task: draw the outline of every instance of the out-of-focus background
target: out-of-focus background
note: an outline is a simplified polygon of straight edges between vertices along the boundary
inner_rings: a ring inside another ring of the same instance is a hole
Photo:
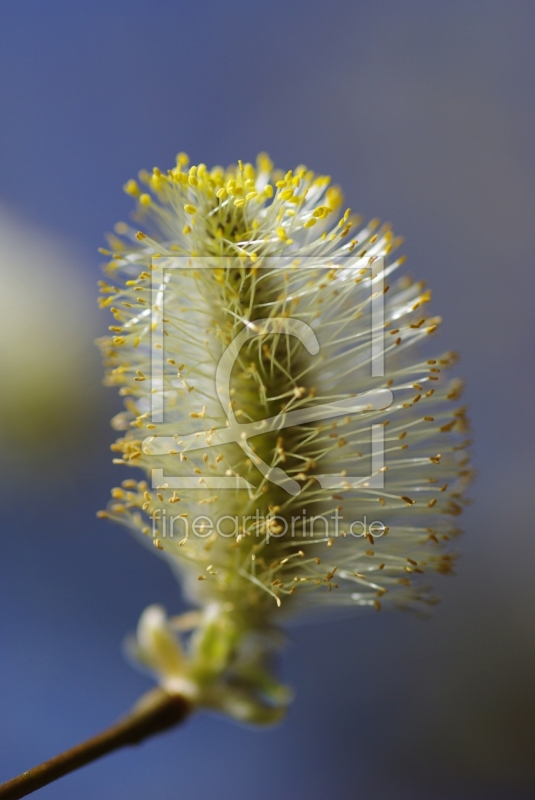
[[[433,310],[444,317],[440,346],[459,349],[476,436],[474,502],[462,520],[466,531],[458,576],[438,582],[443,601],[427,621],[403,615],[376,614],[293,628],[280,670],[298,693],[285,724],[261,733],[206,714],[134,751],[114,755],[40,792],[43,800],[218,798],[335,798],[520,800],[535,797],[535,560],[533,434],[533,305],[535,4],[530,0],[381,0],[184,2],[179,0],[2,0],[0,11],[0,385],[0,780],[5,780],[107,725],[151,685],[124,662],[120,643],[147,604],[160,601],[172,612],[182,608],[178,589],[165,564],[142,549],[126,532],[94,517],[123,473],[111,464],[109,419],[120,407],[114,392],[100,388],[100,367],[92,341],[110,322],[97,314],[95,298],[103,233],[130,213],[131,203],[120,187],[142,167],[171,167],[179,149],[210,165],[253,159],[263,149],[284,169],[303,163],[343,184],[351,208],[389,221],[405,236],[409,270],[434,288]]]

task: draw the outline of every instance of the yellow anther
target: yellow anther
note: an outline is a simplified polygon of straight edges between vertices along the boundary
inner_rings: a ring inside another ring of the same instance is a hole
[[[139,202],[143,205],[148,207],[151,203],[151,199],[150,195],[146,194],[141,194],[139,198]]]
[[[183,234],[187,235],[187,234],[191,233],[192,230],[190,226],[189,225],[185,225],[182,230]]]
[[[247,194],[245,199],[248,201],[257,197],[258,193],[256,191],[252,191]]]
[[[243,198],[238,198],[234,200],[234,206],[240,208],[246,205],[246,200]]]
[[[223,200],[227,197],[228,193],[226,189],[223,187],[216,192],[216,196],[221,200]]]
[[[330,208],[334,210],[341,206],[343,202],[343,194],[340,188],[336,186],[333,186],[328,189],[326,193],[326,197]]]
[[[189,159],[188,155],[184,152],[179,152],[176,158],[177,164],[177,165],[186,166],[189,164]]]
[[[192,215],[196,213],[198,209],[194,206],[190,204],[184,204],[184,209],[188,214]]]
[[[139,186],[135,180],[131,179],[125,184],[123,188],[126,193],[136,197],[139,196],[140,192]]]
[[[283,227],[279,227],[278,229],[277,227],[277,233],[279,237],[281,240],[285,240],[286,238],[286,231]]]
[[[285,180],[280,180],[276,182],[276,186],[279,188],[283,188],[286,187],[287,183],[287,181]]]
[[[188,182],[190,186],[194,187],[198,186],[198,180],[194,175],[190,175],[188,179]]]
[[[315,225],[317,221],[316,218],[312,217],[304,223],[304,227],[306,228],[310,228],[314,226]]]
[[[267,153],[262,152],[257,155],[257,164],[259,171],[269,173],[273,168],[273,164]]]
[[[272,185],[268,184],[269,185],[266,185],[262,193],[266,196],[265,197],[269,198],[273,197],[274,191]]]
[[[281,193],[281,198],[284,200],[289,200],[293,195],[293,189],[289,188],[291,189],[287,189],[282,192]]]

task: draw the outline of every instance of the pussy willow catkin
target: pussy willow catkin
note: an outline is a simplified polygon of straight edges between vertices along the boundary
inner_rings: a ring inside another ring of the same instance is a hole
[[[457,359],[453,352],[422,356],[441,319],[427,315],[431,295],[422,283],[394,276],[404,259],[392,255],[402,241],[376,219],[365,225],[342,208],[341,191],[302,165],[284,175],[261,153],[255,167],[239,162],[237,167],[209,169],[203,164],[189,168],[186,154],[179,154],[176,166],[165,174],[157,169],[125,184],[125,191],[136,199],[135,228],[120,222],[111,238],[101,302],[115,317],[109,336],[100,340],[108,384],[119,386],[127,409],[113,420],[115,428],[125,433],[113,446],[117,463],[146,471],[147,480],[127,479],[115,490],[105,515],[130,528],[169,560],[197,611],[170,621],[157,605],[144,612],[132,649],[164,685],[242,719],[261,722],[277,718],[288,697],[270,674],[268,657],[278,624],[290,615],[318,613],[320,607],[405,607],[433,601],[426,575],[450,572],[455,558],[450,549],[469,476],[466,410],[458,404],[462,383],[444,375]]]

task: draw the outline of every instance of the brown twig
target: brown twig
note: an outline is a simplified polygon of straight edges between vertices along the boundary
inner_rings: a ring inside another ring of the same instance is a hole
[[[160,689],[155,689],[143,696],[133,708],[130,713],[113,725],[95,736],[7,782],[0,786],[0,800],[17,800],[71,772],[105,755],[125,746],[136,745],[148,738],[178,724],[189,714],[191,707],[186,699],[177,695],[171,695]]]

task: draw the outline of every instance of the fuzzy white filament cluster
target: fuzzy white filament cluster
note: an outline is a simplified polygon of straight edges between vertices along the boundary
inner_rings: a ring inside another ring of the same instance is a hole
[[[303,166],[283,175],[263,153],[255,166],[241,163],[228,169],[188,166],[187,156],[178,154],[176,167],[164,174],[157,169],[124,187],[137,200],[136,229],[121,222],[111,240],[101,303],[114,314],[110,336],[100,340],[109,384],[119,386],[127,408],[113,422],[125,434],[116,442],[117,462],[145,470],[148,480],[128,479],[114,491],[105,515],[131,528],[170,560],[198,611],[170,622],[159,607],[150,607],[142,618],[135,647],[137,655],[165,684],[242,719],[271,720],[287,697],[271,676],[267,660],[277,623],[289,615],[315,612],[321,606],[408,607],[432,600],[425,574],[451,571],[454,558],[449,548],[469,477],[466,411],[457,404],[461,383],[444,375],[457,359],[453,353],[424,357],[420,344],[436,331],[440,320],[427,314],[430,292],[420,283],[393,275],[404,259],[391,257],[401,241],[375,219],[363,227],[349,212],[341,213],[341,191]],[[178,639],[193,629],[184,650]]]

